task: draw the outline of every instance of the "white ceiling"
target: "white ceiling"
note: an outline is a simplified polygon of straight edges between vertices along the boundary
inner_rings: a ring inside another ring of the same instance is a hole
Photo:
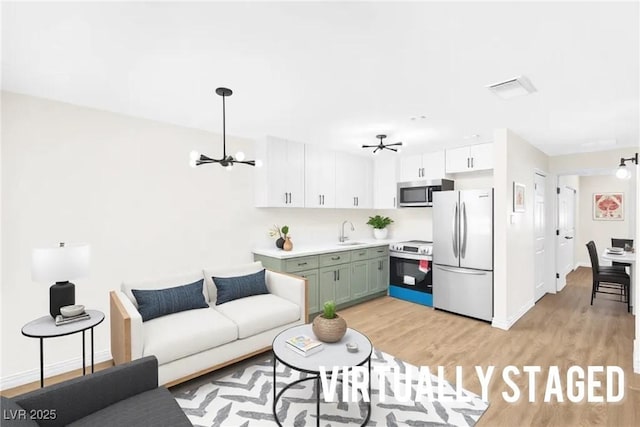
[[[508,127],[550,155],[640,145],[639,3],[484,3],[291,3],[2,3],[2,87],[7,90],[221,133],[221,100],[213,91],[218,86],[230,87],[235,94],[227,100],[227,134],[255,139],[267,134],[361,152],[359,143],[375,144],[375,134],[388,133],[387,142],[405,141],[410,152],[491,140],[494,128]],[[483,86],[520,75],[526,75],[539,91],[524,97],[503,101]],[[427,119],[411,121],[409,117],[422,115]],[[478,133],[476,140],[464,138]]]

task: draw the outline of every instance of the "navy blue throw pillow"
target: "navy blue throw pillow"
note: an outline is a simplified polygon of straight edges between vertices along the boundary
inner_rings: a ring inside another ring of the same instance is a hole
[[[143,322],[149,320],[169,314],[194,309],[210,307],[205,300],[203,293],[203,286],[204,278],[191,284],[170,288],[155,290],[142,290],[132,289],[132,292],[138,304],[138,310],[141,315]]]
[[[269,293],[265,281],[265,270],[263,269],[259,272],[243,276],[222,278],[216,277],[212,277],[217,289],[217,296],[216,305],[218,305],[238,299],[250,296]]]

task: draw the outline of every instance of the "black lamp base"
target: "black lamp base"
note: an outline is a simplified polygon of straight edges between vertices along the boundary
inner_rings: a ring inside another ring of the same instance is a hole
[[[50,287],[50,313],[53,318],[60,314],[60,307],[75,304],[75,285],[72,283],[67,281],[65,282],[57,282]]]

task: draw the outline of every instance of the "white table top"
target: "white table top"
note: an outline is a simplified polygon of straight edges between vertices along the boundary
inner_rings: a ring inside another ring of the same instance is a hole
[[[637,258],[637,254],[630,252],[625,252],[621,255],[611,254],[605,250],[601,255],[601,258],[611,261],[626,263],[635,263]]]
[[[330,374],[334,366],[341,367],[348,366],[350,367],[362,365],[371,355],[373,347],[370,341],[366,336],[355,330],[348,328],[344,337],[338,343],[323,343],[323,349],[316,353],[306,356],[301,355],[286,347],[288,346],[286,340],[292,337],[303,334],[315,339],[317,339],[313,333],[311,323],[290,328],[280,333],[273,341],[273,349],[274,353],[279,360],[295,369],[311,373],[320,373],[320,366],[324,366]],[[354,353],[348,352],[345,344],[349,342],[357,343],[359,351]]]
[[[29,337],[40,338],[49,338],[67,335],[79,332],[93,327],[99,324],[104,320],[105,316],[101,311],[93,310],[85,310],[90,315],[89,319],[56,326],[55,321],[50,315],[44,316],[34,320],[23,326],[22,330],[22,334]]]

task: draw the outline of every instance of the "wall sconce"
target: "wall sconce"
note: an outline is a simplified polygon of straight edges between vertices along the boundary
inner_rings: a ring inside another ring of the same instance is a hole
[[[634,153],[636,154],[632,157],[628,158],[622,158],[621,157],[619,166],[616,172],[616,177],[620,179],[630,179],[632,174],[626,166],[625,162],[630,161],[633,163],[638,164],[638,153]]]

